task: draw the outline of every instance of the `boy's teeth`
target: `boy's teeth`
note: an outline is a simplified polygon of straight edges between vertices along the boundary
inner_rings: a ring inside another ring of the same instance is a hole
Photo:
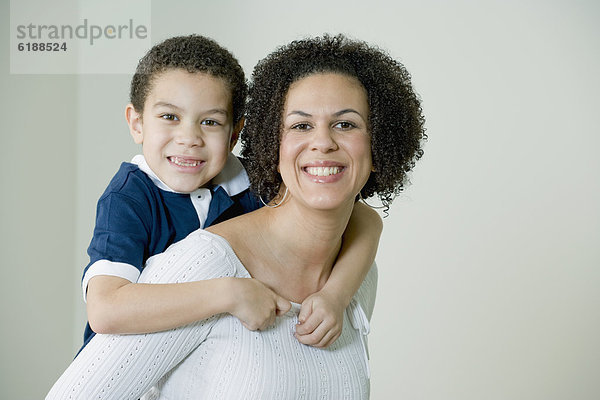
[[[187,161],[178,157],[171,157],[171,161],[175,164],[180,166],[189,167],[194,167],[199,165],[200,163],[200,161]]]
[[[306,170],[308,174],[315,176],[328,176],[336,174],[340,172],[340,167],[307,167]]]

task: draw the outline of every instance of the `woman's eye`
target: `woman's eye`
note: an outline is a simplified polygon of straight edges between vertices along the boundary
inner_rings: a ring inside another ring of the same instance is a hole
[[[178,121],[178,117],[176,115],[172,114],[163,114],[159,117],[165,120],[172,121]]]
[[[306,123],[299,123],[291,126],[291,128],[292,130],[305,131],[310,129],[311,128],[310,124]]]
[[[350,122],[346,121],[341,121],[337,123],[333,126],[335,127],[342,130],[348,130],[352,129],[356,127],[356,125]]]

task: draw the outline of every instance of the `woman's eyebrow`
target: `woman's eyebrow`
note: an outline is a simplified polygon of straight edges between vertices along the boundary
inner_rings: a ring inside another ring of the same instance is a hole
[[[344,109],[332,114],[337,117],[347,113],[353,113],[357,114],[362,117],[362,115],[357,111],[353,109]]]
[[[348,109],[344,109],[336,112],[332,116],[338,117],[344,114],[349,113],[354,113],[360,116],[362,115],[357,111],[353,109],[349,108]],[[297,110],[295,110],[288,113],[287,116],[294,115],[299,115],[303,117],[311,117],[312,115],[303,111]]]
[[[304,117],[311,117],[312,115],[307,113],[303,111],[298,110],[294,110],[294,111],[289,112],[286,117],[288,117],[292,115],[298,115]]]

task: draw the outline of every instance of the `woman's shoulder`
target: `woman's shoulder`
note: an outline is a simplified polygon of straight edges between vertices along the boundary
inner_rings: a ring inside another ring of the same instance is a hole
[[[206,231],[226,239],[235,248],[234,242],[239,241],[240,238],[248,237],[253,232],[257,229],[255,225],[256,223],[255,218],[256,216],[254,212],[240,215],[207,228]]]
[[[218,278],[221,277],[236,276],[238,268],[238,262],[234,252],[227,240],[220,236],[199,228],[180,241],[169,246],[165,251],[150,258],[146,263],[138,282],[150,283],[167,282],[185,282]]]
[[[257,233],[264,229],[264,219],[261,215],[260,210],[256,211],[239,216],[210,227],[206,229],[211,233],[218,236],[227,243],[238,258],[242,264],[252,260],[262,253],[262,247],[265,243],[258,239],[262,236]]]

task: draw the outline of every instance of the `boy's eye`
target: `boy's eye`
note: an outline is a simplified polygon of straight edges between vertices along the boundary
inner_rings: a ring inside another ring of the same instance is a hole
[[[159,117],[165,120],[172,121],[178,121],[178,117],[176,115],[172,114],[163,114]]]
[[[356,126],[356,125],[348,121],[342,121],[338,122],[333,126],[341,130],[349,130],[357,127]]]
[[[206,119],[201,122],[202,125],[211,126],[217,126],[221,124],[217,121],[209,119]]]

